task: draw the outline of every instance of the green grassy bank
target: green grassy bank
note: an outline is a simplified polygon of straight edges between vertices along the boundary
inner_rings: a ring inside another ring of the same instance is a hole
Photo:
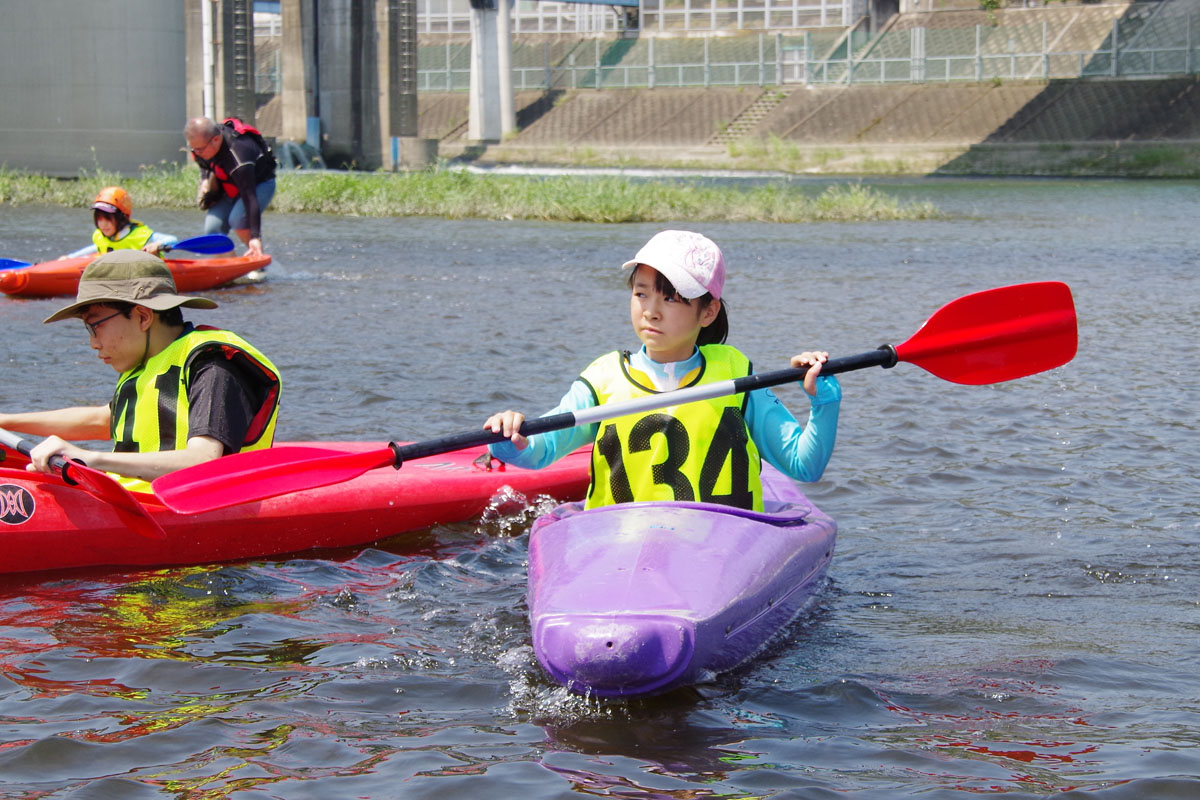
[[[373,216],[433,216],[449,218],[518,219],[615,223],[667,221],[754,221],[777,222],[916,220],[941,218],[942,214],[930,202],[903,203],[880,190],[852,182],[818,189],[775,183],[750,187],[705,185],[675,180],[636,180],[620,177],[490,175],[440,169],[420,172],[395,173],[289,172],[279,174],[277,191],[271,207],[273,211]],[[143,170],[135,179],[95,170],[70,181],[0,168],[0,203],[86,207],[101,187],[119,184],[129,191],[137,208],[195,208],[196,167],[161,166]]]

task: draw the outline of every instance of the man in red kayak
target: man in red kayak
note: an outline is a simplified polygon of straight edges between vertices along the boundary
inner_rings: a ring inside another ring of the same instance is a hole
[[[281,385],[278,370],[261,352],[233,332],[184,322],[181,307],[212,309],[218,304],[204,297],[178,295],[171,273],[159,258],[140,250],[119,250],[97,257],[82,273],[75,302],[45,319],[47,323],[78,316],[87,328],[92,349],[120,375],[112,400],[106,405],[0,415],[0,428],[49,437],[32,449],[30,470],[50,471],[48,460],[56,454],[117,475],[122,484],[134,491],[150,491],[149,481],[164,474],[233,453],[265,448],[273,444]],[[66,439],[113,440],[113,451],[108,453],[82,449]]]
[[[201,170],[200,205],[206,209],[205,233],[227,233],[232,229],[247,247],[246,255],[262,256],[261,213],[269,204],[275,191],[275,158],[259,132],[232,117],[222,126],[204,116],[189,121],[183,130],[190,152]]]

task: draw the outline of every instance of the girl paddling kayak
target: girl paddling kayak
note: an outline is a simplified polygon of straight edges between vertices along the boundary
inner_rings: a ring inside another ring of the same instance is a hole
[[[589,509],[616,503],[654,501],[699,501],[762,510],[761,458],[798,481],[819,480],[834,448],[841,393],[836,377],[819,375],[829,354],[814,349],[792,357],[792,367],[809,367],[802,384],[811,401],[807,424],[802,426],[768,388],[525,438],[518,431],[526,416],[512,409],[490,416],[482,427],[511,440],[490,446],[496,459],[521,467],[538,469],[582,445],[593,443],[592,474],[586,505]],[[724,344],[728,331],[728,311],[722,296],[725,273],[724,257],[716,244],[698,233],[669,230],[655,235],[623,268],[629,269],[631,324],[643,347],[637,352],[614,351],[593,360],[549,414],[569,412],[697,385],[742,377],[753,372],[749,359],[735,348]]]

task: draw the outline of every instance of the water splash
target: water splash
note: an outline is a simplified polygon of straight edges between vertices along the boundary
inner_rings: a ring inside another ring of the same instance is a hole
[[[481,515],[479,529],[481,533],[503,536],[517,535],[523,532],[537,517],[550,512],[559,502],[548,495],[537,495],[531,500],[521,492],[505,484],[491,498]]]

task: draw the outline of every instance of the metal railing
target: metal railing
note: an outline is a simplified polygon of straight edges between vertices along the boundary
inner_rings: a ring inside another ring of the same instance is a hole
[[[846,26],[850,20],[850,0],[642,0],[636,8],[617,7],[584,3],[561,3],[548,0],[513,0],[511,16],[512,34],[585,34],[631,32],[684,32],[797,30],[804,28]],[[424,0],[418,8],[418,32],[425,35],[469,33],[470,8],[467,0]]]
[[[1076,78],[1081,77],[1139,77],[1195,74],[1200,63],[1200,36],[1193,32],[1193,25],[1200,25],[1200,17],[1177,16],[1171,26],[1171,39],[1132,36],[1132,44],[1122,45],[1119,23],[1114,20],[1111,33],[1099,46],[1088,49],[1054,46],[1049,30],[1023,37],[1024,45],[988,26],[960,29],[950,53],[932,46],[926,28],[916,27],[890,35],[907,40],[906,53],[889,52],[876,40],[857,33],[834,44],[833,36],[768,34],[661,40],[646,35],[632,42],[597,38],[580,40],[568,49],[547,43],[516,45],[513,58],[514,90],[738,86],[808,84],[905,83]],[[418,91],[460,91],[469,88],[470,44],[459,43],[420,48]],[[1041,39],[1041,46],[1027,46],[1032,38]]]
[[[945,82],[962,81],[1056,79],[1087,77],[1151,77],[1194,74],[1197,70],[1197,52],[1200,42],[1193,29],[1200,20],[1189,15],[1180,15],[1165,23],[1170,25],[1170,37],[1133,36],[1131,44],[1122,45],[1120,19],[1113,19],[1111,32],[1097,48],[1051,48],[1049,31],[1043,26],[1039,47],[1019,46],[1009,37],[1007,52],[994,46],[986,34],[995,32],[985,26],[974,26],[974,49],[970,52],[948,53],[927,52],[926,28],[909,28],[911,42],[908,55],[857,55],[805,64],[801,71],[808,75],[808,83],[823,84]]]

